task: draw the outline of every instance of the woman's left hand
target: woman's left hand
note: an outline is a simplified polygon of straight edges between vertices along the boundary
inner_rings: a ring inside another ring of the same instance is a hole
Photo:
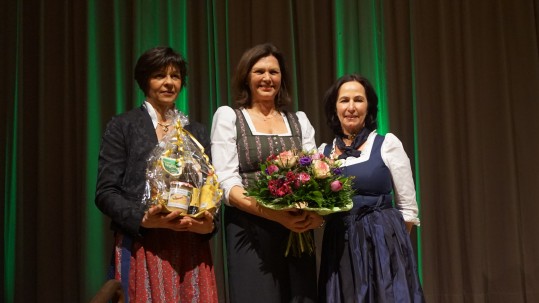
[[[310,211],[308,217],[307,215],[307,219],[309,223],[306,227],[306,230],[312,229],[316,229],[324,226],[325,221],[324,217],[320,215],[313,211]]]
[[[213,222],[214,217],[210,212],[206,211],[204,211],[203,216],[199,218],[193,218],[188,216],[184,217],[188,220],[190,220],[191,224],[187,229],[189,231],[200,234],[207,234],[212,232],[214,228],[214,220]]]

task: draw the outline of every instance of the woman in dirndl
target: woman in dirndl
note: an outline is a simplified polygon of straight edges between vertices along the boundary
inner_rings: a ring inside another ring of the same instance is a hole
[[[342,302],[371,303],[396,302],[424,302],[423,294],[419,279],[414,252],[409,235],[413,225],[419,225],[418,210],[410,162],[399,139],[391,133],[382,136],[376,132],[377,124],[378,98],[371,84],[364,77],[352,74],[341,77],[333,84],[325,94],[324,103],[328,125],[336,136],[330,144],[322,144],[319,148],[326,156],[343,160],[342,170],[344,175],[353,176],[353,188],[355,192],[352,211],[327,215],[324,233],[319,279],[319,302]]]

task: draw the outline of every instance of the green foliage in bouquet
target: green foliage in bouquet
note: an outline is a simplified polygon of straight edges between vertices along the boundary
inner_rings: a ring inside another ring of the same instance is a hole
[[[325,215],[335,212],[346,211],[352,208],[352,202],[351,197],[353,193],[351,186],[352,177],[343,176],[340,160],[334,160],[314,151],[308,152],[284,151],[277,155],[272,155],[267,158],[266,162],[262,164],[259,178],[254,184],[246,189],[247,195],[253,197],[264,206],[273,209],[282,210],[294,208],[299,208],[314,211],[321,215]]]
[[[315,151],[310,152],[290,150],[282,152],[276,155],[270,155],[261,166],[260,176],[254,184],[246,189],[247,195],[255,198],[262,206],[277,210],[287,210],[298,209],[314,211],[321,215],[326,215],[331,213],[350,210],[354,206],[351,198],[353,194],[352,185],[352,177],[347,177],[342,174],[341,162],[327,157]],[[288,241],[285,256],[291,251],[294,256],[298,256],[305,252],[311,254],[314,250],[314,241],[310,233],[299,233],[291,232]]]

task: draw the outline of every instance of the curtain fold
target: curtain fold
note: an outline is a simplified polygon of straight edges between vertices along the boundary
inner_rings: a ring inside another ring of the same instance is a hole
[[[539,89],[539,2],[535,0],[422,1],[282,0],[272,2],[233,0],[177,1],[84,0],[79,2],[25,0],[0,2],[0,36],[2,40],[0,86],[4,101],[0,103],[1,180],[3,197],[2,302],[87,302],[105,281],[112,243],[109,221],[94,205],[98,150],[103,129],[112,116],[141,104],[144,98],[133,78],[134,63],[144,50],[157,45],[169,45],[187,57],[189,74],[186,89],[179,95],[178,108],[210,128],[213,113],[220,105],[233,105],[229,82],[242,52],[257,43],[272,42],[284,53],[293,79],[293,104],[290,109],[305,111],[316,130],[316,144],[331,140],[331,132],[326,128],[322,100],[324,92],[342,73],[357,72],[369,77],[380,96],[380,131],[394,133],[400,138],[412,162],[421,205],[421,233],[414,234],[425,293],[429,302],[539,302],[539,245],[534,230],[539,217],[539,159],[539,141],[535,139],[539,124]],[[227,302],[224,253],[221,232],[212,242],[221,303]]]
[[[20,56],[16,53],[12,52],[0,57],[0,64],[5,70],[13,73],[14,77],[6,77],[6,73],[0,73],[0,91],[4,93],[5,100],[0,107],[0,144],[2,148],[0,152],[0,172],[1,170],[0,181],[4,202],[2,209],[3,221],[1,227],[3,238],[2,248],[0,254],[3,262],[0,268],[4,282],[0,286],[0,290],[6,301],[13,301],[15,294],[15,280],[17,256],[16,252],[17,242],[17,206],[15,202],[18,194],[17,171],[19,136],[18,129],[19,121],[18,117],[19,109],[20,85],[17,81],[20,70]],[[17,24],[20,19],[20,4],[4,3],[0,5],[1,10],[8,10],[15,12],[1,20],[2,26],[9,24]],[[20,42],[20,27],[16,26],[13,31],[1,37],[6,44],[18,46]]]
[[[379,97],[378,131],[383,134],[387,132],[389,128],[388,114],[387,110],[386,79],[386,55],[384,47],[385,43],[384,38],[385,29],[383,23],[383,5],[382,1],[373,0],[365,1],[340,0],[335,2],[335,14],[336,54],[335,58],[336,62],[336,69],[337,76],[352,73],[358,73],[368,78],[373,85]]]

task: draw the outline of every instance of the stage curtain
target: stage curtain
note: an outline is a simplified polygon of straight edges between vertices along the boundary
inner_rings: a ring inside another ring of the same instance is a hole
[[[416,1],[350,0],[280,0],[274,1],[212,0],[97,0],[65,1],[9,0],[0,2],[0,91],[3,99],[0,103],[0,161],[3,204],[1,267],[3,278],[0,288],[3,302],[88,302],[105,281],[111,253],[112,238],[108,219],[94,206],[97,155],[102,131],[112,116],[141,104],[143,97],[132,76],[136,59],[144,50],[157,45],[170,45],[187,57],[189,74],[187,84],[177,104],[179,109],[210,127],[213,113],[220,105],[233,105],[229,80],[243,51],[257,43],[272,42],[284,52],[292,78],[294,101],[290,109],[305,111],[316,130],[317,143],[327,142],[332,136],[325,124],[322,100],[324,92],[341,74],[355,72],[366,75],[374,84],[380,97],[380,131],[395,133],[402,141],[412,163],[420,204],[421,226],[412,234],[427,302],[539,302],[539,242],[534,230],[539,218],[539,143],[537,139],[539,103],[539,0]],[[212,242],[221,303],[227,301],[222,232]]]

